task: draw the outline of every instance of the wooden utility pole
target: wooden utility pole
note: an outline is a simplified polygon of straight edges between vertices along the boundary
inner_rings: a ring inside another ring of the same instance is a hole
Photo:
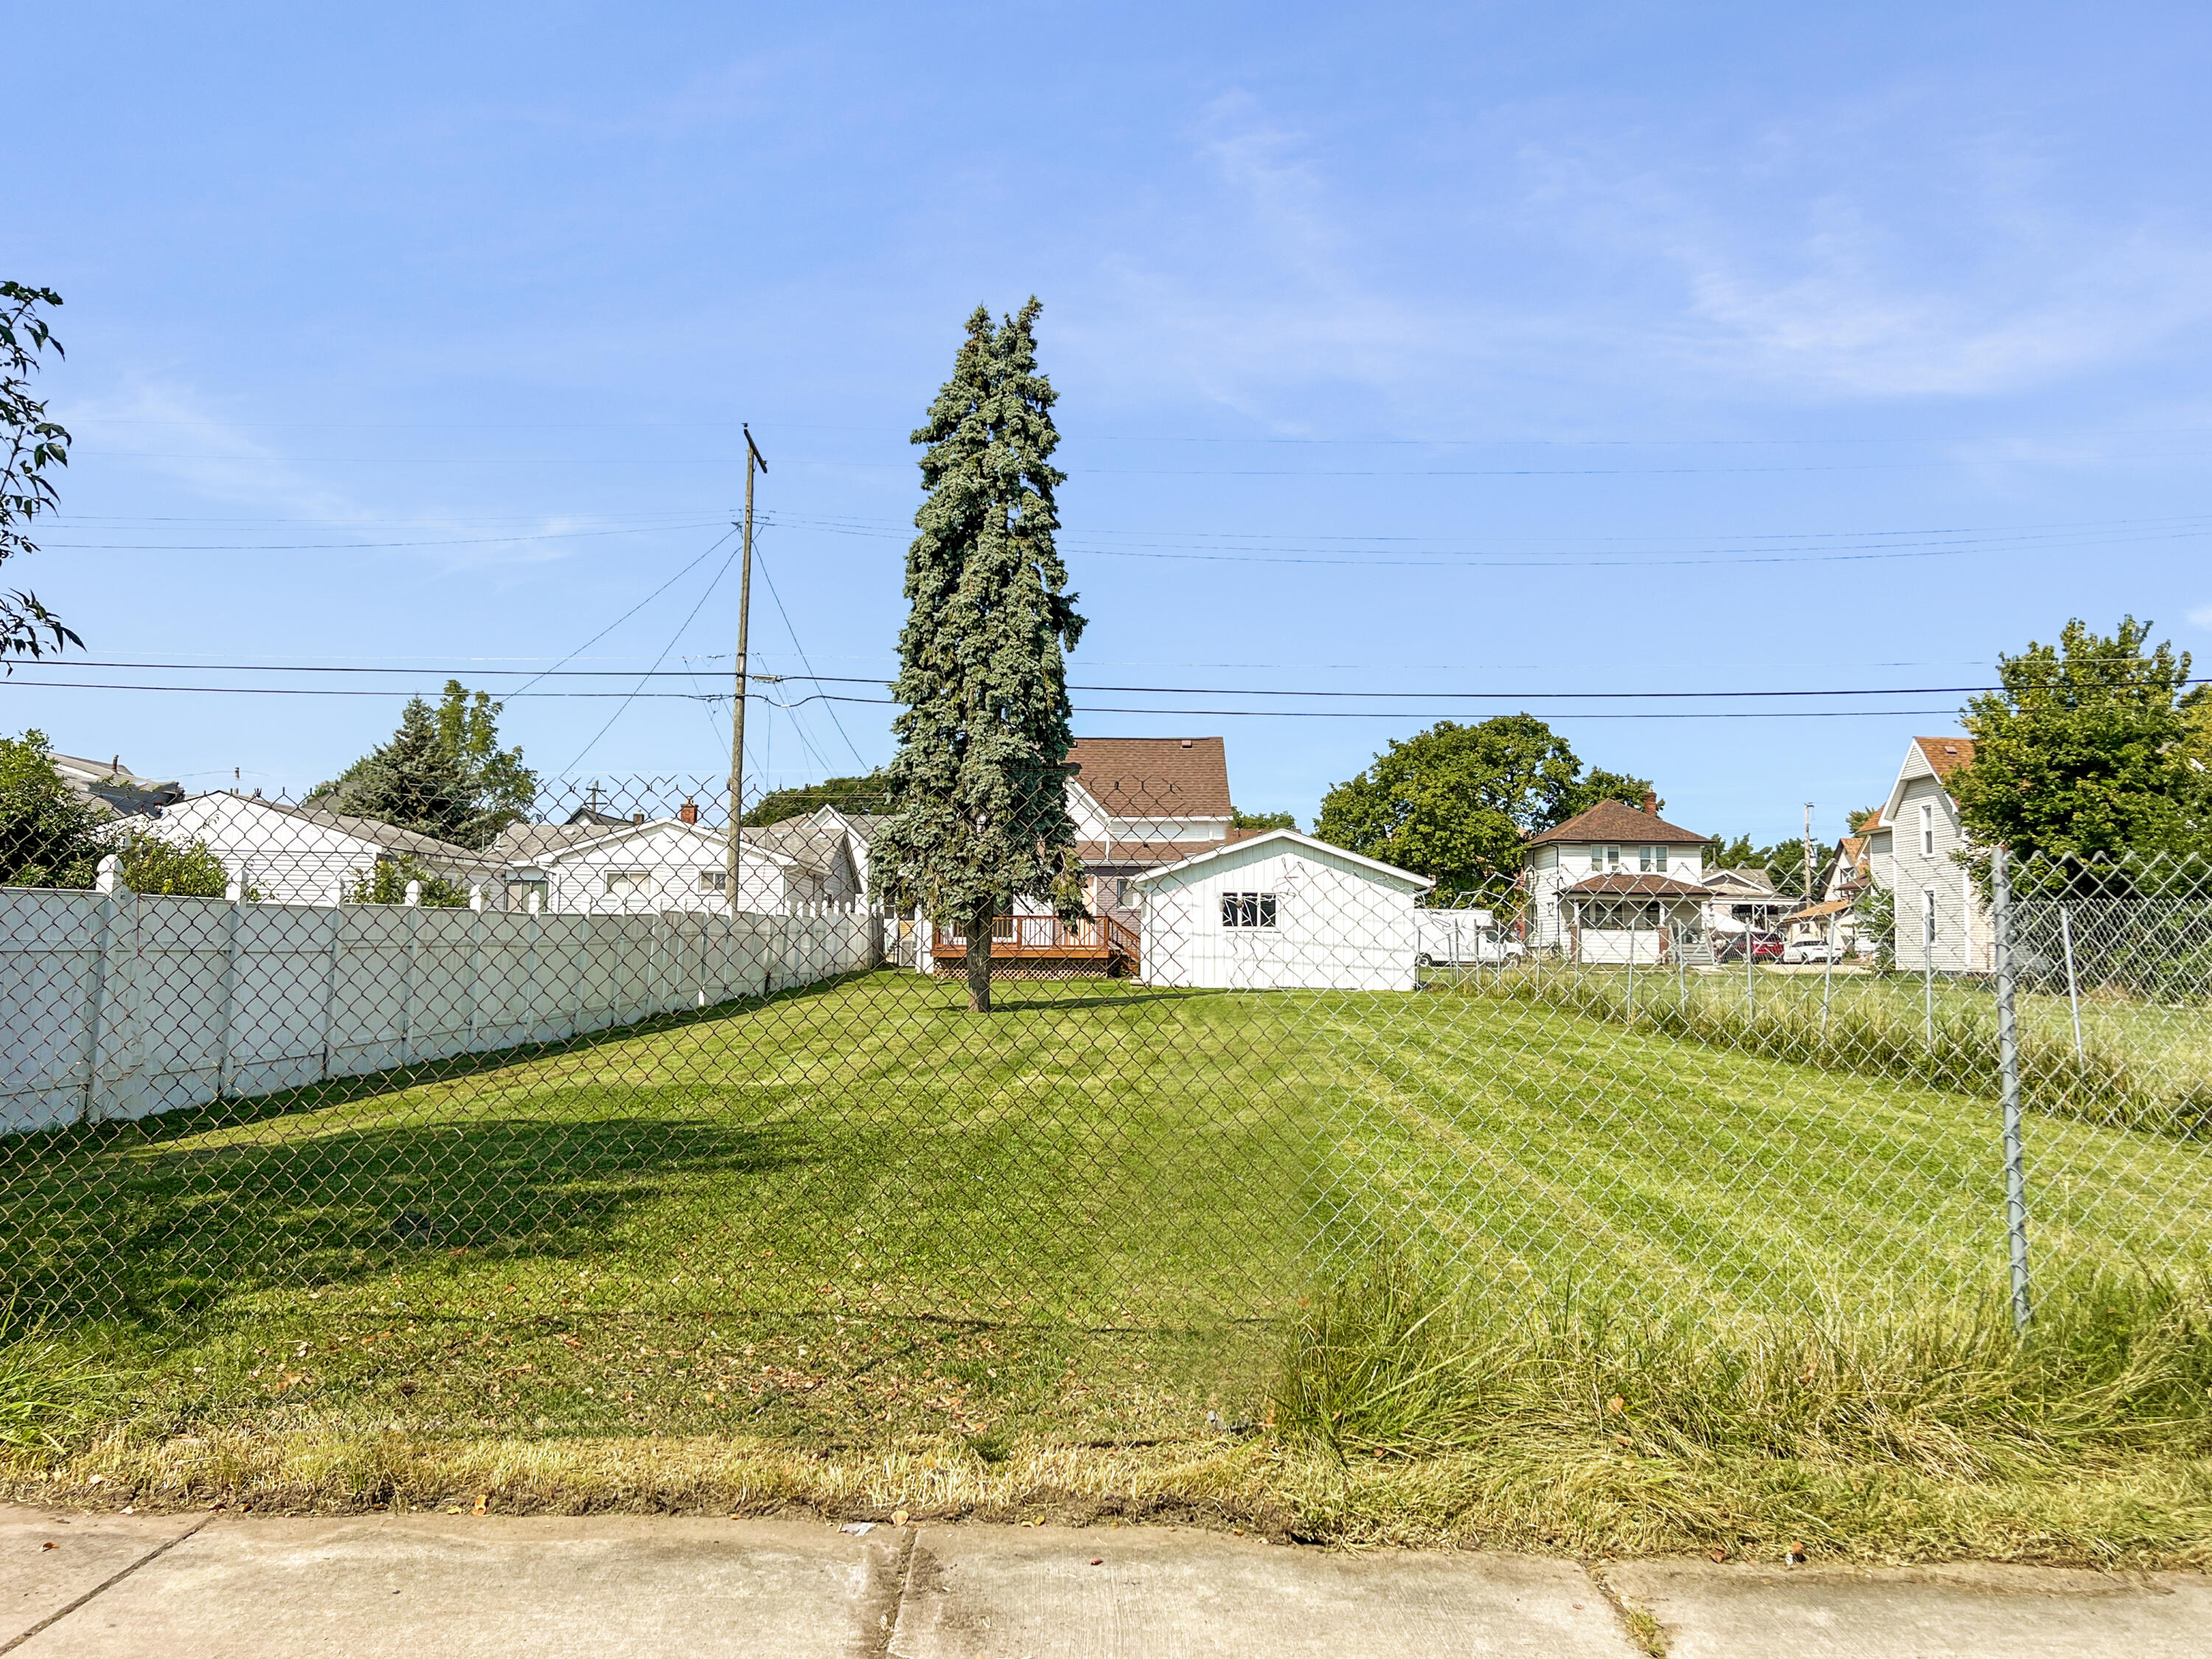
[[[750,576],[752,556],[755,466],[764,475],[768,466],[750,434],[749,424],[742,425],[747,452],[739,609],[735,662],[732,757],[729,787],[726,902],[733,915],[740,899],[741,828],[743,814],[743,774],[746,701],[749,678],[748,640]]]

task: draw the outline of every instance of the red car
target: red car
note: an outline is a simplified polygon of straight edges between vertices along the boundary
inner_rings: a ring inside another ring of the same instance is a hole
[[[1784,957],[1786,944],[1782,935],[1767,932],[1747,931],[1723,937],[1717,945],[1715,952],[1717,962],[1742,962],[1747,948],[1753,962],[1780,962]]]

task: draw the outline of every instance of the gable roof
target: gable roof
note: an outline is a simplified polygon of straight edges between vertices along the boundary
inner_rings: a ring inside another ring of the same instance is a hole
[[[1620,801],[1605,800],[1530,838],[1529,846],[1556,842],[1635,843],[1705,845],[1711,837],[1691,832]]]
[[[145,813],[184,799],[187,792],[175,781],[157,781],[143,777],[122,766],[118,756],[107,763],[57,753],[49,753],[56,770],[70,790],[80,798],[121,814]]]
[[[1976,744],[1963,734],[1939,737],[1917,737],[1911,739],[1881,810],[1881,820],[1866,829],[1893,828],[1906,785],[1917,778],[1932,776],[1949,793],[1948,777],[1973,759]]]
[[[1076,781],[1110,814],[1119,817],[1231,817],[1232,811],[1223,738],[1218,737],[1178,738],[1090,738],[1076,739],[1068,754],[1067,761],[1077,768]]]
[[[1163,868],[1153,870],[1132,878],[1131,885],[1146,887],[1168,875],[1192,869],[1218,859],[1231,852],[1256,851],[1273,842],[1286,842],[1299,848],[1348,862],[1386,878],[1407,884],[1413,890],[1424,890],[1434,886],[1433,879],[1323,842],[1293,830],[1278,829],[1213,845],[1206,850]]]
[[[612,826],[534,826],[542,830],[578,830],[584,832],[574,838],[550,842],[537,857],[515,861],[555,865],[576,854],[618,847],[628,842],[667,836],[672,833],[706,842],[712,851],[720,856],[727,846],[722,830],[662,817],[641,824],[627,822]],[[776,826],[744,830],[741,839],[746,854],[776,865],[791,865],[814,875],[823,873],[817,864],[768,843],[765,839]]]
[[[1950,773],[1972,762],[1975,750],[1974,740],[1962,736],[1940,738],[1917,737],[1912,740],[1938,780],[1948,779]]]
[[[1741,867],[1725,867],[1705,872],[1701,878],[1707,887],[1717,891],[1739,889],[1745,894],[1755,896],[1781,896],[1766,872]]]
[[[487,867],[502,862],[500,854],[473,849],[374,819],[338,813],[307,805],[294,805],[224,791],[210,793],[226,796],[240,805],[340,832],[396,853],[403,853],[441,864]],[[204,795],[186,798],[196,801],[210,798]]]

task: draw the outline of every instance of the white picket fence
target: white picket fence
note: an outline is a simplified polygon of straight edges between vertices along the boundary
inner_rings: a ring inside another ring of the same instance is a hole
[[[0,1069],[0,1133],[144,1115],[460,1055],[565,1039],[652,1017],[798,987],[879,963],[882,921],[862,908],[819,906],[799,914],[534,914],[411,906],[309,906],[76,890],[0,889],[0,1006],[6,1042]]]

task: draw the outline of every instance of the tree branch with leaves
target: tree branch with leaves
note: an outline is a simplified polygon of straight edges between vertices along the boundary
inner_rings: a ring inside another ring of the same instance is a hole
[[[65,356],[40,308],[59,307],[62,298],[52,289],[0,281],[0,444],[5,444],[4,462],[0,462],[0,562],[39,551],[27,528],[40,514],[53,511],[58,498],[52,474],[68,464],[70,434],[47,416],[46,401],[32,395],[30,377],[42,366],[43,355]],[[16,656],[39,657],[83,641],[28,589],[0,592],[0,665]]]

